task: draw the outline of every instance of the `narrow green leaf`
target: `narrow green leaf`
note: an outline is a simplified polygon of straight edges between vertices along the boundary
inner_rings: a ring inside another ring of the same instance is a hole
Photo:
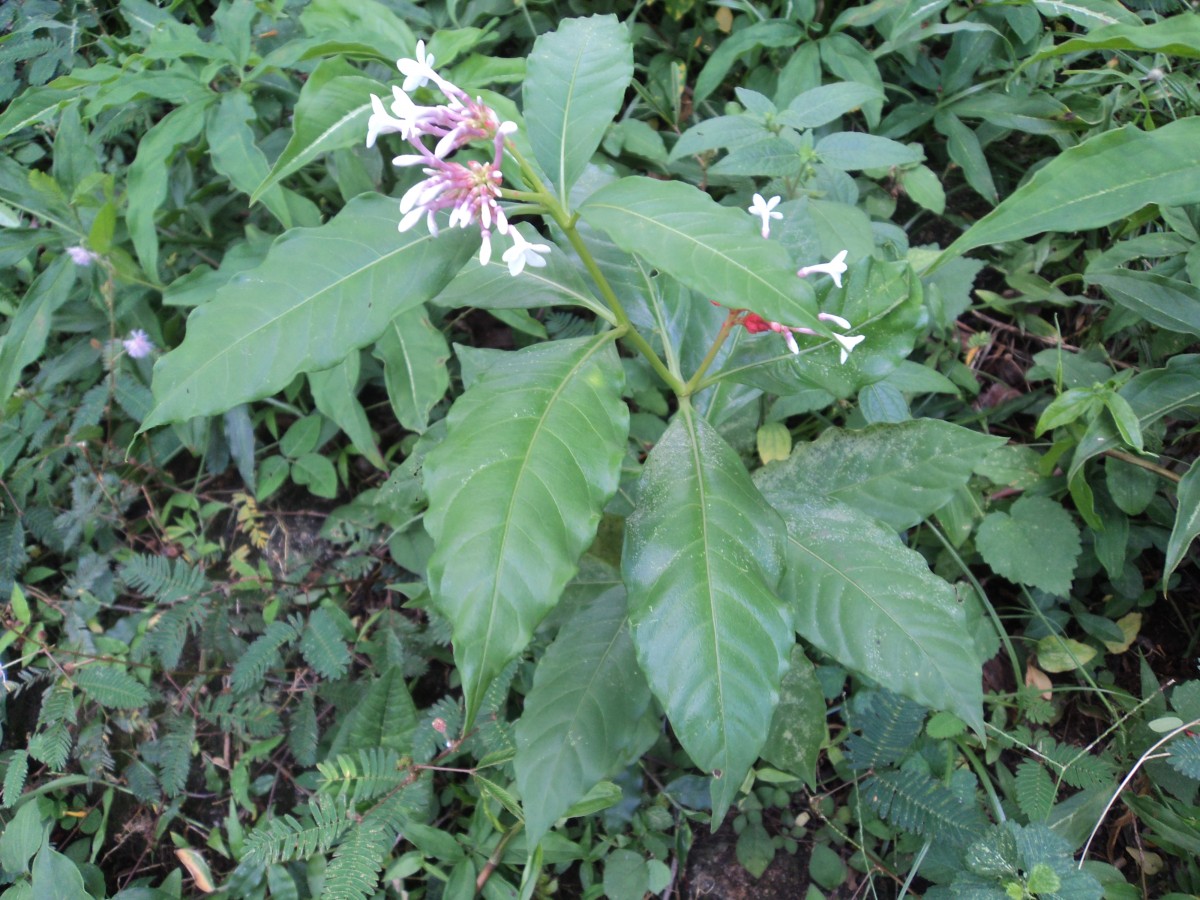
[[[790,485],[782,478],[757,479],[768,501],[783,515],[788,528],[788,581],[799,634],[842,664],[923,705],[953,712],[978,732],[983,730],[981,668],[963,609],[950,585],[930,572],[923,556],[906,547],[892,530],[876,523],[870,516],[834,499],[812,495],[802,484]]]
[[[1030,64],[1046,58],[1066,54],[1102,50],[1135,50],[1189,58],[1200,58],[1200,19],[1192,11],[1151,23],[1111,24],[1096,29],[1085,35],[1075,36],[1057,45],[1043,49],[1029,59]]]
[[[898,424],[878,425],[857,432],[830,428],[815,442],[798,445],[787,462],[769,465],[755,475],[757,485],[771,499],[788,495],[826,497],[848,504],[900,531],[914,526],[951,500],[956,490],[967,483],[974,467],[991,451],[1004,443],[1003,439],[986,435],[940,420],[922,419]]]
[[[599,145],[609,125],[619,110],[633,73],[632,46],[627,28],[613,15],[564,20],[555,31],[539,36],[529,57],[523,91],[526,127],[536,160],[551,179],[563,203]]]
[[[947,151],[952,161],[961,167],[968,184],[981,196],[992,204],[998,203],[999,199],[987,159],[975,131],[969,127],[957,116],[951,113],[938,112],[934,119],[936,129],[947,137]]]
[[[9,103],[0,116],[0,140],[24,128],[37,124],[60,110],[78,97],[78,91],[57,87],[52,82],[50,85],[31,87]]]
[[[427,429],[430,411],[444,397],[449,385],[449,376],[446,366],[451,351],[441,331],[433,326],[424,307],[416,307],[393,318],[376,344],[374,354],[384,363],[385,382],[393,412],[407,430],[422,433]]]
[[[1200,336],[1200,289],[1187,282],[1166,277],[1157,273],[1116,269],[1094,272],[1089,270],[1085,276],[1086,283],[1098,285],[1118,304],[1132,310],[1151,323],[1174,332]]]
[[[783,20],[769,20],[756,22],[740,28],[725,38],[709,58],[698,76],[693,91],[694,103],[698,106],[720,85],[740,55],[757,47],[793,47],[803,39],[802,31],[793,23]]]
[[[530,844],[536,844],[555,821],[599,782],[617,772],[647,749],[633,739],[642,731],[636,727],[651,704],[651,693],[637,665],[627,617],[625,589],[617,582],[569,620],[535,669],[533,688],[525,698],[524,711],[515,728],[517,751],[514,763]]]
[[[494,676],[527,645],[537,624],[555,606],[581,555],[594,537],[602,509],[617,488],[628,426],[628,411],[620,396],[624,376],[609,334],[537,345],[499,357],[450,409],[447,436],[424,460],[424,480],[430,506],[423,520],[436,548],[427,568],[433,603],[453,624],[455,653],[467,701],[466,728],[470,725]]]
[[[720,823],[766,739],[794,640],[789,609],[774,593],[783,570],[783,525],[752,484],[739,457],[707,422],[685,404],[649,455],[639,483],[635,510],[627,520],[622,566],[638,660],[685,750],[699,767],[712,773],[713,828]]]
[[[309,372],[307,376],[316,406],[321,413],[336,423],[341,430],[348,436],[356,449],[373,465],[382,470],[386,470],[386,466],[377,446],[365,411],[358,398],[360,359],[359,352],[350,352],[341,363],[330,368],[316,372]]]
[[[1175,520],[1168,543],[1163,578],[1163,589],[1166,590],[1167,583],[1171,575],[1182,561],[1194,539],[1200,532],[1200,466],[1194,462],[1187,472],[1181,479],[1177,488],[1177,500],[1178,506]]]
[[[1114,0],[1033,0],[1034,7],[1045,17],[1064,17],[1087,30],[1116,25],[1135,28],[1141,25],[1141,19],[1132,11]]]
[[[757,221],[743,210],[720,206],[698,188],[679,182],[666,182],[644,177],[626,177],[593,193],[580,209],[582,216],[591,225],[605,232],[624,252],[635,253],[702,295],[731,308],[751,308],[766,319],[810,328],[827,335],[828,328],[817,319],[812,286],[798,277],[787,251],[778,242],[762,240]]]
[[[18,383],[23,369],[41,357],[49,335],[52,316],[67,300],[76,280],[75,268],[68,255],[64,254],[45,268],[28,289],[15,315],[11,318],[7,331],[0,340],[0,397],[11,398]]]
[[[873,86],[847,81],[834,84],[824,85],[805,91],[792,100],[787,109],[778,116],[778,121],[793,128],[804,129],[820,127],[860,107],[867,102],[880,99],[880,92]]]
[[[920,162],[925,156],[919,146],[909,146],[883,137],[855,132],[837,132],[820,139],[815,146],[815,151],[825,164],[834,168],[847,171],[898,166]]]
[[[1061,153],[991,212],[951,244],[932,264],[930,271],[946,261],[979,246],[1017,240],[1047,231],[1079,231],[1104,226],[1152,203],[1183,205],[1200,202],[1200,160],[1193,150],[1200,142],[1200,118],[1183,118],[1148,133],[1128,126],[1098,135]],[[1138,166],[1127,164],[1136,157]]]
[[[448,230],[436,239],[420,230],[397,235],[395,201],[382,196],[368,195],[353,200],[335,219],[317,229],[295,229],[278,239],[261,265],[239,276],[190,315],[185,342],[156,363],[154,381],[156,405],[142,428],[220,412],[236,404],[267,396],[287,385],[297,373],[325,369],[340,362],[350,352],[377,340],[394,316],[429,299],[447,283],[474,248],[479,237],[461,229]],[[390,288],[403,283],[404,292]]]
[[[159,246],[154,215],[167,196],[171,167],[179,147],[194,141],[203,130],[208,103],[196,102],[177,108],[166,115],[140,139],[136,157],[130,166],[127,181],[127,206],[126,221],[138,258],[147,274],[157,282],[158,276],[158,256]]]
[[[251,204],[258,202],[270,188],[315,159],[334,150],[355,145],[365,140],[367,121],[371,113],[370,94],[382,92],[379,83],[360,75],[339,56],[322,62],[312,73],[302,87],[295,106],[292,137],[268,173],[251,195]]]

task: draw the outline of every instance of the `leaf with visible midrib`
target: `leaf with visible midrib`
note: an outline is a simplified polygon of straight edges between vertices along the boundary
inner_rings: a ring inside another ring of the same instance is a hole
[[[713,824],[719,824],[766,739],[794,639],[789,611],[774,592],[783,571],[783,524],[751,482],[738,455],[703,418],[685,404],[650,454],[639,483],[636,508],[627,521],[622,566],[638,660],[685,750],[699,767],[712,772]]]
[[[1177,206],[1200,202],[1200,159],[1194,151],[1200,143],[1200,118],[1183,118],[1148,133],[1129,126],[1097,135],[1055,157],[1009,197],[955,240],[932,264],[926,275],[948,260],[983,245],[1016,240],[1049,231],[1077,231],[1104,226],[1152,203]]]
[[[428,565],[428,583],[435,605],[452,623],[455,655],[466,697],[465,728],[469,728],[490,683],[505,665],[526,647],[537,624],[556,604],[581,555],[593,540],[603,507],[617,490],[628,429],[628,410],[621,398],[623,372],[610,333],[537,345],[499,357],[453,405],[447,418],[447,436],[424,461],[424,482],[430,505],[423,521],[436,546]]]
[[[156,404],[141,429],[219,412],[241,403],[267,396],[289,384],[296,374],[328,368],[341,362],[347,354],[376,340],[394,316],[429,299],[446,285],[477,245],[478,237],[469,230],[451,229],[435,238],[419,229],[398,235],[395,200],[379,195],[365,195],[352,201],[332,221],[318,228],[294,228],[275,242],[262,264],[239,275],[190,315],[185,342],[156,363],[153,382]]]

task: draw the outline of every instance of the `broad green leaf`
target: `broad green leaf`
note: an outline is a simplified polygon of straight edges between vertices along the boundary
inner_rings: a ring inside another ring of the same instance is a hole
[[[291,472],[292,479],[299,485],[306,487],[312,494],[329,499],[336,497],[338,489],[338,482],[336,470],[330,459],[320,453],[308,453],[302,455],[292,463]]]
[[[1175,520],[1168,544],[1163,577],[1163,588],[1165,592],[1169,577],[1180,564],[1196,536],[1200,533],[1200,465],[1194,462],[1187,472],[1181,479],[1177,488],[1177,500],[1178,506]]]
[[[295,229],[278,239],[261,265],[240,275],[190,315],[184,344],[157,361],[153,384],[157,403],[142,429],[219,412],[239,403],[267,396],[287,385],[297,373],[330,368],[352,351],[376,341],[394,316],[429,299],[445,285],[476,246],[478,238],[468,230],[452,229],[435,238],[419,230],[397,235],[395,201],[370,194],[352,201],[337,217],[318,229]]]
[[[415,52],[416,39],[411,30],[401,17],[378,0],[310,0],[303,6],[300,21],[306,33],[314,37],[333,38],[340,42],[362,44],[376,49],[383,58],[394,61],[403,57],[411,58]]]
[[[843,81],[860,83],[877,89],[879,99],[866,101],[862,107],[863,115],[872,129],[879,124],[884,93],[883,81],[877,64],[870,52],[851,36],[841,33],[831,33],[817,41],[821,61],[825,68]]]
[[[783,20],[769,20],[756,22],[740,28],[725,38],[708,59],[697,77],[693,92],[694,103],[698,106],[720,85],[740,55],[757,47],[793,47],[803,39],[802,31],[793,23]]]
[[[1023,496],[1012,505],[1008,512],[994,511],[986,515],[976,534],[976,546],[984,560],[996,573],[1012,581],[1033,586],[1058,596],[1066,596],[1070,588],[1072,577],[1081,549],[1079,530],[1071,516],[1061,505],[1044,496]]]
[[[380,93],[379,83],[359,75],[338,56],[319,64],[301,88],[295,108],[292,137],[262,182],[252,192],[251,203],[257,203],[272,186],[322,155],[341,148],[355,145],[365,140],[367,121],[371,113],[370,93]]]
[[[815,786],[816,767],[820,752],[828,737],[826,721],[826,704],[813,666],[801,646],[797,645],[792,649],[789,668],[780,686],[780,701],[774,713],[767,741],[761,752],[761,757],[773,766],[799,776],[811,787]]]
[[[393,318],[375,345],[374,355],[383,362],[388,395],[394,414],[405,429],[422,434],[428,426],[429,414],[435,405],[442,400],[449,386],[449,376],[446,365],[450,355],[450,349],[441,331],[433,326],[424,307],[416,307]]]
[[[710,173],[715,176],[729,177],[734,176],[798,177],[803,169],[806,161],[800,155],[799,147],[791,140],[772,135],[768,135],[757,142],[732,149],[730,153],[710,168]]]
[[[648,748],[634,738],[643,732],[637,726],[651,704],[651,693],[637,665],[628,622],[625,590],[618,582],[570,619],[547,650],[535,671],[532,689],[525,698],[523,714],[515,725],[516,754],[514,766],[525,814],[525,826],[531,843],[536,843],[553,823],[600,781],[615,774]]]
[[[787,109],[777,117],[778,121],[793,128],[802,129],[816,128],[830,122],[870,101],[880,99],[880,92],[873,86],[848,81],[818,87],[805,91],[792,100]]]
[[[752,484],[738,455],[690,406],[684,404],[649,455],[638,486],[635,509],[626,522],[622,569],[629,596],[629,612],[639,661],[680,742],[697,766],[712,773],[713,829],[721,821],[765,742],[794,639],[789,611],[775,593],[783,568],[783,525]]]
[[[543,34],[537,39],[529,57],[523,91],[526,127],[535,158],[549,176],[563,203],[599,145],[608,126],[619,111],[633,73],[632,46],[627,28],[611,15],[563,20],[556,31]]]
[[[1045,17],[1065,17],[1085,29],[1094,29],[1116,25],[1136,28],[1141,26],[1141,19],[1133,12],[1114,0],[1033,0],[1034,7]]]
[[[44,270],[27,290],[19,308],[9,322],[7,331],[0,340],[0,396],[6,400],[12,396],[24,368],[42,356],[49,335],[52,316],[67,300],[76,280],[75,266],[65,252]]]
[[[365,411],[358,399],[360,360],[359,352],[350,352],[341,363],[325,370],[309,372],[307,376],[316,406],[321,413],[335,423],[350,439],[355,448],[373,465],[386,471],[386,466],[377,446]]]
[[[1099,50],[1138,50],[1188,58],[1200,58],[1200,19],[1192,11],[1148,24],[1108,24],[1085,35],[1075,36],[1059,44],[1042,50],[1030,58],[1030,63],[1053,56]]]
[[[731,308],[751,308],[766,319],[811,328],[825,335],[829,329],[816,318],[812,287],[797,276],[789,255],[776,241],[763,241],[755,219],[743,210],[720,206],[698,188],[679,182],[665,182],[643,177],[627,177],[598,190],[581,206],[581,215],[590,225],[603,231],[626,253],[635,253],[698,293]]]
[[[71,858],[53,849],[47,841],[40,849],[32,863],[30,900],[93,900],[93,895],[85,889],[83,876],[79,868]]]
[[[687,155],[695,155],[719,148],[738,148],[770,136],[771,132],[758,119],[745,115],[729,115],[706,119],[694,125],[682,134],[671,150],[669,157],[672,161]]]
[[[1099,285],[1117,303],[1135,312],[1150,323],[1174,332],[1200,336],[1200,289],[1187,282],[1150,272],[1115,269],[1095,272],[1089,270],[1085,277],[1086,283]]]
[[[1064,638],[1057,635],[1048,635],[1037,642],[1036,649],[1038,666],[1043,670],[1050,673],[1062,673],[1080,668],[1096,656],[1097,651],[1095,647],[1069,638]]]
[[[1058,155],[990,213],[966,231],[940,255],[931,268],[979,246],[1017,240],[1047,231],[1078,231],[1101,227],[1128,215],[1148,204],[1181,205],[1200,202],[1200,159],[1193,150],[1200,142],[1200,118],[1183,118],[1148,133],[1128,126],[1098,135]],[[1129,165],[1129,159],[1137,159],[1137,166]]]
[[[914,168],[905,170],[900,173],[900,183],[911,199],[920,206],[940,215],[945,211],[945,191],[937,175],[925,165],[919,165]]]
[[[172,162],[176,161],[178,148],[195,140],[203,130],[208,103],[196,102],[178,108],[167,114],[139,140],[137,154],[129,169],[127,181],[127,206],[126,221],[138,258],[147,274],[154,280],[158,280],[158,256],[159,246],[155,220],[155,214],[167,195]]]
[[[624,377],[609,334],[542,344],[499,357],[450,409],[447,437],[426,456],[423,475],[430,506],[423,520],[436,548],[427,568],[433,602],[453,626],[455,656],[466,696],[467,728],[473,720],[492,680],[528,643],[537,624],[555,606],[581,555],[594,537],[602,509],[617,489],[628,427],[628,411],[620,396]]]
[[[57,80],[49,85],[32,87],[10,102],[0,116],[0,140],[22,129],[36,124],[62,109],[69,103],[78,98],[78,91],[57,87]]]
[[[919,162],[925,158],[920,146],[909,146],[883,137],[855,132],[837,132],[820,139],[815,146],[815,151],[823,163],[836,169],[845,171],[900,166]]]
[[[788,529],[788,585],[798,633],[838,662],[921,704],[955,713],[977,731],[982,731],[981,661],[976,659],[964,612],[950,585],[930,572],[924,557],[904,545],[896,533],[855,508],[764,473],[755,479],[769,502],[783,515]]]
[[[957,116],[980,119],[993,126],[1019,130],[1031,134],[1045,134],[1049,135],[1066,134],[1082,126],[1081,120],[1071,116],[1071,110],[1062,102],[1046,93],[1036,93],[1022,96],[995,92],[966,92],[964,96],[948,105],[947,111]]]
[[[144,685],[123,669],[108,665],[97,664],[80,667],[72,676],[75,683],[88,698],[107,708],[136,709],[146,705],[150,699],[150,693]]]
[[[787,461],[767,466],[756,475],[756,482],[769,499],[791,493],[801,497],[824,497],[844,503],[900,531],[912,527],[951,500],[956,490],[967,482],[975,466],[1004,440],[935,419],[921,419],[902,423],[873,426],[857,432],[833,428],[826,430],[818,440],[797,446]]]

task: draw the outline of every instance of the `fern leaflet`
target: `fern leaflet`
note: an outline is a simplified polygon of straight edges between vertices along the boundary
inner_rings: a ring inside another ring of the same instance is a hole
[[[231,680],[233,690],[237,693],[242,694],[261,687],[266,672],[278,659],[278,650],[297,639],[301,632],[302,626],[297,616],[288,621],[277,620],[268,625],[266,629],[246,650],[233,665]]]
[[[399,754],[393,749],[379,747],[367,749],[360,749],[356,757],[344,754],[331,761],[320,762],[317,767],[324,780],[320,787],[321,792],[343,797],[350,795],[351,802],[356,804],[382,795],[402,784],[406,776],[399,768]]]
[[[847,742],[847,753],[852,769],[870,769],[896,762],[910,752],[920,734],[926,712],[925,707],[890,692],[868,692],[853,723],[862,730],[862,735],[852,735]]]
[[[165,557],[137,554],[121,566],[119,575],[125,584],[141,593],[152,597],[161,604],[168,605],[197,595],[208,589],[208,583],[204,572],[193,567],[182,559],[171,561]]]
[[[317,854],[325,854],[348,830],[351,823],[347,816],[347,805],[344,797],[321,795],[308,807],[313,823],[305,826],[290,814],[269,820],[246,838],[246,860],[264,866],[295,860],[305,860]]]
[[[964,846],[982,830],[984,823],[978,811],[965,805],[948,789],[925,773],[915,770],[892,770],[877,773],[868,777],[859,788],[868,805],[887,821],[904,830],[951,842],[957,846]]]
[[[1018,805],[1031,822],[1042,821],[1048,817],[1057,793],[1054,782],[1044,766],[1036,760],[1025,760],[1017,766],[1015,781],[1015,794]]]
[[[1168,746],[1171,752],[1168,761],[1172,768],[1189,778],[1200,780],[1200,736],[1191,735],[1191,736],[1177,738]]]

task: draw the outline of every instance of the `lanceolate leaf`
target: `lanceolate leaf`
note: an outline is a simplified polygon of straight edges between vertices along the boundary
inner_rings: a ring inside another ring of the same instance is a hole
[[[1177,491],[1178,507],[1175,521],[1169,540],[1163,579],[1164,591],[1170,576],[1178,566],[1195,538],[1200,532],[1200,465],[1195,461],[1180,481]]]
[[[969,478],[975,465],[1005,441],[939,420],[923,419],[896,424],[878,425],[857,432],[830,428],[816,441],[798,446],[787,461],[766,467],[756,476],[756,484],[772,500],[782,496],[823,497],[841,501],[899,530],[912,527],[944,505]]]
[[[835,500],[813,496],[800,485],[793,489],[780,479],[758,480],[768,501],[783,515],[788,527],[788,580],[798,633],[842,664],[921,704],[955,713],[979,733],[983,730],[981,669],[963,611],[950,585],[930,572],[923,557],[903,545],[898,536],[863,513]]]
[[[297,373],[324,369],[339,363],[349,352],[375,341],[396,314],[424,302],[444,287],[477,244],[478,237],[468,230],[450,229],[435,239],[420,229],[398,235],[395,200],[371,194],[353,200],[334,220],[317,229],[294,229],[275,242],[262,265],[237,276],[211,300],[190,314],[185,342],[158,362],[153,383],[157,403],[142,428],[222,411],[235,404],[267,396],[287,385]]]
[[[632,46],[627,29],[613,15],[564,20],[556,31],[538,37],[529,59],[523,90],[526,126],[536,160],[553,181],[553,186],[564,201],[577,177],[582,173],[622,103],[627,86],[633,75]]]
[[[1200,19],[1191,11],[1150,24],[1115,24],[1093,30],[1086,35],[1076,36],[1055,46],[1042,50],[1030,59],[1031,63],[1052,56],[1098,50],[1138,50],[1191,58],[1200,58]]]
[[[712,773],[713,828],[719,824],[765,741],[794,640],[790,612],[775,593],[783,568],[783,525],[752,484],[740,459],[709,424],[685,404],[650,454],[640,479],[635,510],[627,521],[622,564],[638,660],[682,744],[697,765]]]
[[[360,367],[360,360],[358,352],[351,352],[341,363],[326,370],[308,373],[308,381],[318,410],[337,425],[351,440],[354,446],[367,460],[380,469],[386,470],[386,465],[376,445],[366,413],[357,396]]]
[[[1079,231],[1104,226],[1152,203],[1177,206],[1200,202],[1200,160],[1194,150],[1200,143],[1200,118],[1183,118],[1148,133],[1129,126],[1105,132],[1061,153],[945,250],[931,268],[978,246],[1020,239],[1048,231]],[[1137,159],[1137,166],[1128,164],[1130,159]]]
[[[375,346],[375,355],[384,363],[386,387],[393,411],[402,425],[408,430],[423,434],[427,427],[430,411],[443,397],[449,385],[449,375],[445,365],[450,355],[449,347],[441,331],[433,326],[424,307],[418,307],[401,313],[391,321]]]
[[[500,357],[450,409],[447,438],[430,452],[424,463],[425,488],[430,502],[424,521],[436,547],[428,566],[429,586],[435,605],[452,622],[455,652],[466,698],[468,728],[492,679],[528,644],[534,628],[557,602],[581,555],[594,538],[602,509],[617,489],[628,427],[628,411],[621,398],[623,372],[609,334],[538,345]]]
[[[626,177],[597,191],[580,208],[585,221],[604,232],[626,253],[635,253],[704,296],[731,308],[749,308],[770,321],[812,328],[822,334],[831,333],[817,318],[812,287],[797,275],[788,253],[776,242],[762,240],[757,220],[740,210],[721,206],[697,188],[680,182],[665,182],[643,177]]]
[[[645,751],[645,742],[636,739],[645,732],[638,727],[652,700],[645,678],[638,669],[627,616],[625,590],[617,579],[613,585],[567,622],[536,668],[533,687],[525,699],[523,715],[516,724],[517,751],[514,764],[525,814],[525,827],[530,845],[535,844],[556,819],[604,778],[611,775]],[[649,735],[651,743],[657,736],[657,727]]]

